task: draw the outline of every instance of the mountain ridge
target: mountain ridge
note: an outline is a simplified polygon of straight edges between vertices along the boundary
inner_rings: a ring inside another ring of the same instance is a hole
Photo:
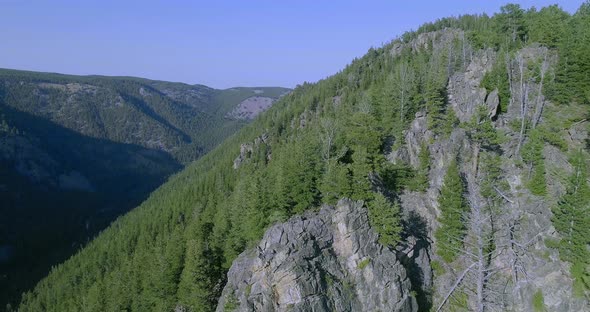
[[[2,167],[0,178],[0,249],[4,251],[0,263],[1,300],[18,295],[47,272],[51,266],[64,260],[110,223],[116,217],[141,203],[149,193],[186,164],[198,158],[225,138],[250,121],[249,119],[227,119],[224,115],[251,97],[265,95],[271,101],[288,90],[283,88],[240,88],[235,91],[223,91],[199,85],[194,86],[137,78],[93,76],[79,76],[0,69],[0,163]]]
[[[585,2],[573,16],[555,6],[525,11],[517,5],[506,5],[495,16],[472,15],[443,19],[424,26],[362,56],[337,74],[313,84],[302,84],[250,124],[156,190],[145,203],[118,220],[78,254],[59,266],[23,298],[22,311],[33,311],[42,307],[49,311],[100,310],[156,310],[201,311],[249,309],[249,285],[241,285],[234,297],[241,302],[230,301],[232,288],[223,293],[223,287],[239,277],[228,274],[243,251],[254,249],[268,228],[347,197],[363,203],[372,229],[378,234],[379,248],[394,249],[411,282],[399,288],[416,299],[419,311],[508,309],[519,311],[567,310],[582,311],[588,306],[588,236],[583,227],[571,227],[572,222],[588,225],[588,118],[578,116],[588,112],[588,98],[583,88],[590,78],[586,50],[590,45],[590,2]],[[312,259],[322,254],[320,247],[294,260]],[[349,282],[350,293],[360,292],[364,288]],[[268,308],[276,306],[277,298],[270,296]],[[310,267],[306,274],[322,274]],[[361,270],[371,263],[357,264]]]

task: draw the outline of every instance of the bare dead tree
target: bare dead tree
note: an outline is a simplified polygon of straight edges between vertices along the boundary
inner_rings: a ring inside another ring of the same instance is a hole
[[[464,33],[462,31],[461,35],[462,47],[462,54],[463,58],[462,63],[464,67],[466,63],[466,42]]]
[[[540,80],[538,88],[536,100],[535,111],[533,119],[532,128],[534,129],[540,120],[544,107],[545,102],[542,93],[543,85],[545,76],[547,71],[549,67],[549,64],[547,60],[548,51],[545,49],[543,52],[543,59],[540,65]]]
[[[331,152],[333,148],[336,135],[339,126],[336,120],[329,118],[324,118],[320,120],[320,125],[321,131],[319,137],[322,147],[321,151],[322,155],[322,159],[326,162],[330,161],[331,156]]]
[[[488,250],[493,240],[493,227],[491,227],[492,219],[489,209],[484,209],[485,201],[480,194],[479,183],[478,179],[479,173],[479,154],[480,144],[477,142],[473,142],[473,151],[471,169],[466,175],[467,185],[467,198],[471,209],[465,219],[468,220],[469,228],[467,239],[464,241],[465,247],[460,251],[462,255],[463,260],[467,263],[467,267],[463,273],[459,275],[454,284],[438,307],[437,311],[440,311],[458,286],[468,280],[467,284],[473,288],[474,298],[474,311],[483,312],[486,306],[486,286],[489,276],[494,271],[490,269],[491,259],[495,257],[496,250]]]
[[[527,107],[529,87],[528,83],[524,80],[525,74],[525,62],[522,54],[519,54],[516,59],[517,64],[519,72],[519,83],[520,93],[521,123],[519,136],[516,151],[516,155],[519,155],[524,139],[524,137],[526,126]]]
[[[478,166],[478,144],[471,142],[474,146],[470,171],[466,173],[467,187],[467,198],[470,209],[465,219],[468,220],[468,234],[464,242],[464,248],[458,251],[465,269],[456,277],[455,281],[438,306],[436,311],[440,311],[447,305],[454,292],[460,289],[470,295],[470,309],[480,312],[485,311],[502,311],[505,303],[506,289],[506,284],[511,278],[504,273],[510,273],[514,284],[523,279],[528,279],[528,274],[523,261],[529,247],[536,242],[538,235],[524,239],[519,232],[520,226],[524,220],[518,208],[519,203],[518,199],[511,198],[502,189],[502,177],[489,180],[485,166]],[[481,195],[480,186],[485,181],[492,183],[491,187],[499,195],[485,198]]]
[[[514,94],[513,80],[512,77],[513,76],[512,71],[512,61],[509,54],[507,52],[505,56],[506,62],[506,67],[508,75],[509,89],[511,95]],[[510,96],[509,101],[509,106],[512,106],[514,101],[514,97]]]
[[[436,311],[436,312],[441,311],[441,310],[448,301],[448,300],[455,291],[460,284],[462,282],[466,275],[477,263],[473,262],[470,266],[465,269],[458,277],[453,285],[452,285],[447,294],[443,299],[439,305]]]
[[[470,203],[471,209],[468,216],[470,227],[468,240],[465,241],[465,248],[460,251],[463,261],[467,266],[462,273],[458,275],[455,281],[439,305],[436,311],[441,311],[448,302],[450,297],[463,285],[463,289],[472,293],[472,309],[478,312],[482,312],[490,307],[490,300],[489,285],[490,277],[500,271],[501,268],[491,267],[492,262],[499,254],[498,250],[488,250],[494,239],[492,229],[489,225],[491,221],[490,215],[478,199],[474,202],[475,197],[471,196]]]

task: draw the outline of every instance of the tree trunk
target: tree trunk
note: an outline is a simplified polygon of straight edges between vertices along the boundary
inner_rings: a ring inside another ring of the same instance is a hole
[[[520,151],[524,138],[526,122],[527,107],[528,95],[528,84],[524,82],[524,61],[521,55],[517,58],[520,77],[520,83],[521,105],[521,124],[518,142],[515,155],[520,155]]]
[[[534,129],[540,120],[544,107],[544,101],[542,97],[542,91],[544,80],[548,65],[547,62],[547,51],[545,51],[543,62],[542,62],[540,70],[540,80],[537,97],[537,104],[535,110],[535,115],[533,119],[532,129],[533,128]]]

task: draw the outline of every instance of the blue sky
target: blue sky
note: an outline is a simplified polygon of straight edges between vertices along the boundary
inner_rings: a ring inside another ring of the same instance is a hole
[[[292,87],[305,81],[313,82],[335,73],[344,67],[355,57],[361,56],[372,46],[379,46],[408,30],[415,29],[423,23],[443,17],[471,13],[484,13],[492,14],[508,1],[485,0],[417,1],[324,1],[320,0],[210,1],[64,1],[0,0],[0,67],[76,74],[124,75],[190,83],[199,83],[218,88],[238,86],[279,86]],[[515,1],[525,8],[532,6],[540,7],[555,3],[573,14],[583,0],[545,1]]]

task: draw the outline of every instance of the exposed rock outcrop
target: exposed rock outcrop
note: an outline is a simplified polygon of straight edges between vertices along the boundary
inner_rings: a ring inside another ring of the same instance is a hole
[[[218,304],[217,311],[417,311],[416,299],[410,294],[410,283],[405,270],[393,252],[378,243],[376,234],[370,227],[366,210],[360,202],[341,200],[336,207],[325,206],[317,213],[310,212],[302,216],[294,217],[285,223],[275,225],[268,230],[257,247],[245,252],[236,259],[228,273],[228,280]]]
[[[542,112],[544,106],[550,106],[540,91],[542,87],[537,81],[529,80],[522,83],[520,77],[527,67],[539,63],[545,66],[554,66],[554,62],[545,48],[532,47],[519,50],[509,63],[511,82],[511,98],[508,107],[501,108],[497,89],[488,93],[480,84],[485,74],[497,61],[497,55],[491,50],[475,53],[464,69],[456,71],[449,79],[447,90],[450,107],[461,122],[470,122],[480,106],[486,107],[495,128],[506,136],[498,151],[502,156],[501,169],[505,180],[509,186],[502,194],[506,200],[497,207],[501,220],[495,231],[495,245],[499,252],[490,265],[490,269],[498,272],[490,283],[490,288],[502,286],[489,295],[487,305],[518,311],[531,311],[533,299],[536,293],[541,293],[544,298],[544,306],[547,311],[584,311],[588,309],[587,302],[574,296],[568,264],[560,261],[557,251],[546,246],[544,241],[558,237],[551,221],[551,208],[565,191],[564,180],[552,175],[554,171],[569,174],[572,169],[567,159],[567,153],[546,143],[543,152],[548,172],[548,197],[534,196],[525,186],[530,172],[519,163],[520,158],[519,147],[523,145],[527,138],[511,125],[520,125],[523,118],[533,124],[543,124]],[[406,132],[403,146],[387,154],[387,159],[394,163],[406,163],[416,168],[419,163],[418,154],[423,144],[427,144],[430,154],[429,189],[425,192],[405,192],[399,195],[404,218],[410,229],[409,236],[400,248],[400,257],[407,268],[414,286],[425,292],[432,290],[433,302],[437,307],[457,280],[464,268],[459,270],[452,266],[445,266],[446,272],[434,276],[429,263],[435,259],[439,264],[444,262],[436,255],[436,241],[433,234],[439,226],[437,218],[440,214],[438,198],[450,159],[457,159],[467,188],[465,196],[471,206],[486,206],[489,199],[483,198],[480,193],[481,172],[471,164],[478,162],[474,144],[462,127],[454,128],[449,137],[437,136],[430,130],[424,114],[419,111]],[[587,137],[584,125],[577,125],[568,130],[567,142],[570,148],[583,145]],[[413,49],[424,45],[428,40],[423,38],[410,44]],[[468,284],[473,277],[468,272],[463,283]],[[462,265],[471,261],[466,256]],[[430,306],[419,308],[428,310]]]
[[[277,99],[269,97],[259,96],[253,96],[246,99],[241,102],[230,112],[226,116],[227,118],[243,120],[249,120],[253,119],[261,113],[270,108]],[[255,91],[261,91],[260,89]]]
[[[269,144],[269,137],[267,133],[263,133],[263,134],[256,138],[253,142],[249,143],[244,143],[240,145],[240,154],[236,158],[233,163],[233,168],[238,169],[243,162],[247,161],[251,157],[253,152],[262,144]],[[266,158],[270,159],[271,155],[267,150]]]
[[[453,108],[457,116],[461,122],[467,122],[476,111],[477,107],[485,102],[486,96],[486,92],[485,88],[481,88],[480,84],[486,72],[490,70],[494,62],[495,54],[491,49],[475,54],[465,71],[461,71],[456,73],[450,77],[447,88],[450,106]]]

